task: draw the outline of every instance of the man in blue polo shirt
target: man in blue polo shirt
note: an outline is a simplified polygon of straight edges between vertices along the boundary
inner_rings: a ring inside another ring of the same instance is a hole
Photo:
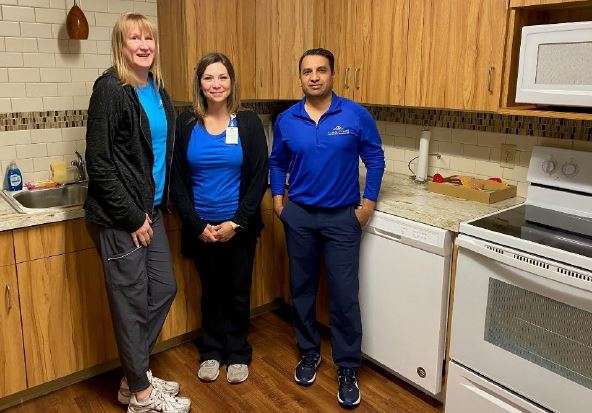
[[[305,51],[299,62],[300,81],[305,97],[281,114],[275,123],[273,147],[269,162],[274,209],[284,224],[290,267],[295,330],[301,358],[295,370],[295,382],[305,386],[313,383],[316,377],[316,370],[321,361],[319,332],[316,327],[315,302],[318,287],[320,258],[323,253],[327,271],[330,297],[330,319],[332,352],[339,383],[337,397],[341,406],[352,407],[360,404],[361,396],[357,380],[357,369],[360,365],[362,330],[358,296],[358,272],[361,231],[372,215],[379,192],[384,168],[384,155],[379,134],[374,120],[365,108],[347,99],[337,96],[332,90],[334,75],[334,55],[324,48]],[[359,164],[360,157],[367,170],[364,192],[360,207]],[[289,186],[287,203],[283,199],[287,175]]]

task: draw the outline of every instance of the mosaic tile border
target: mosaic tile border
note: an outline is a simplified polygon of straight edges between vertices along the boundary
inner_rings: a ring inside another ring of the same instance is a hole
[[[465,129],[511,134],[592,141],[592,121],[531,117],[527,116],[507,115],[485,112],[468,112],[449,110],[375,106],[366,106],[376,120],[425,126]],[[65,110],[58,111],[0,113],[0,131],[9,131],[35,129],[64,128],[86,126],[87,116],[87,110]],[[243,106],[260,114],[271,114],[272,119],[296,101],[244,101]],[[181,111],[190,107],[185,103],[176,103],[177,110]]]

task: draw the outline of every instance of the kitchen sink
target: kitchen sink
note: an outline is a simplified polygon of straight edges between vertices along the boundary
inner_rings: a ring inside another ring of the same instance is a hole
[[[78,183],[74,184],[69,184],[61,187],[31,191],[27,190],[16,192],[3,191],[3,195],[11,205],[20,212],[35,212],[41,209],[69,207],[83,204],[85,200],[87,191],[87,187],[86,183]]]

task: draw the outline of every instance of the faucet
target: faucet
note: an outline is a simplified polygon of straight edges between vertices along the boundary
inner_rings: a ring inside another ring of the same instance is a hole
[[[75,151],[75,156],[76,154],[77,159],[72,161],[70,165],[75,166],[78,172],[78,182],[82,182],[87,180],[86,167],[85,161],[84,160],[81,154],[77,151]]]

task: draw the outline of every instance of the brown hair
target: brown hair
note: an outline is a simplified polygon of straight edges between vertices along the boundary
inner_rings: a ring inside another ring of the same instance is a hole
[[[201,89],[201,79],[207,67],[212,64],[217,63],[222,63],[226,68],[231,81],[231,88],[230,93],[227,99],[227,106],[229,113],[236,113],[240,106],[239,88],[234,69],[232,64],[228,57],[221,53],[217,52],[205,54],[200,60],[196,66],[193,84],[193,109],[197,116],[201,119],[205,118],[207,107],[207,101]]]
[[[130,63],[124,53],[126,36],[129,31],[137,28],[143,33],[151,35],[155,42],[154,60],[150,68],[155,84],[160,88],[163,87],[163,83],[160,65],[158,34],[156,26],[145,16],[137,13],[126,13],[121,15],[113,27],[111,40],[112,54],[114,66],[120,81],[125,85],[137,86],[142,83],[131,67]]]

